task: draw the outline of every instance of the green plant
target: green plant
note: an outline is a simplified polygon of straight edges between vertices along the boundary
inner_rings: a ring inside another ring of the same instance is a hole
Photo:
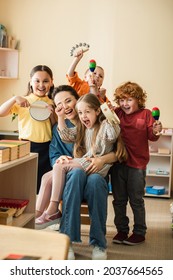
[[[18,114],[13,113],[12,117],[12,121],[14,121],[18,115]]]

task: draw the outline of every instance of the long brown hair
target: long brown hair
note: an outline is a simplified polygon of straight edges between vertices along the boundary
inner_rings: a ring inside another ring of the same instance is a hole
[[[116,142],[115,147],[115,151],[116,161],[123,162],[127,161],[128,155],[125,145],[122,139],[121,134],[119,134],[119,135]]]
[[[74,146],[74,157],[81,157],[86,153],[85,140],[85,132],[86,128],[85,125],[78,121],[76,125],[77,129],[77,133],[76,142]],[[85,94],[79,98],[76,104],[76,110],[78,113],[78,105],[80,102],[84,102],[88,104],[88,107],[95,110],[95,111],[99,110],[101,104],[98,98],[93,94]],[[94,146],[97,134],[100,128],[100,125],[101,123],[105,117],[100,108],[100,112],[98,115],[96,122],[94,126],[94,130],[92,140],[92,144],[93,154],[94,152]]]

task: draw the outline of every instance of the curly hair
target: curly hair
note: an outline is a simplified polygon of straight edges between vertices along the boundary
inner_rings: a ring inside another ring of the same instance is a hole
[[[137,99],[138,103],[140,109],[145,108],[145,105],[147,97],[147,93],[143,90],[141,86],[140,86],[136,83],[128,81],[128,82],[125,83],[119,86],[119,87],[115,89],[114,96],[115,97],[114,101],[119,105],[120,101],[120,99],[124,99],[127,98],[132,97]]]

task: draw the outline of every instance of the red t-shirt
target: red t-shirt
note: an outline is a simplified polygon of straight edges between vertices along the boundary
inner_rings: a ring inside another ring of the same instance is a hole
[[[121,134],[123,140],[127,150],[128,154],[127,165],[131,167],[145,170],[149,160],[149,147],[148,140],[153,141],[157,141],[159,137],[153,134],[153,124],[155,120],[153,118],[150,110],[148,109],[141,109],[131,114],[127,114],[120,108],[115,108],[115,112],[118,116],[120,120]]]

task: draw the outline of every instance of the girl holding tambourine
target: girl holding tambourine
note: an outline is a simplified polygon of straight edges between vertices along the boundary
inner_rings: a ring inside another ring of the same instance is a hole
[[[38,167],[37,190],[38,194],[42,175],[52,169],[49,162],[49,146],[52,136],[52,127],[56,120],[54,116],[54,112],[53,101],[50,96],[52,91],[54,87],[53,82],[53,75],[51,70],[48,66],[42,65],[36,65],[32,70],[30,74],[30,81],[28,84],[28,92],[26,96],[14,96],[0,106],[0,117],[6,116],[12,114],[18,115],[18,121],[19,139],[24,140],[30,141],[31,145],[31,152],[38,153]]]

